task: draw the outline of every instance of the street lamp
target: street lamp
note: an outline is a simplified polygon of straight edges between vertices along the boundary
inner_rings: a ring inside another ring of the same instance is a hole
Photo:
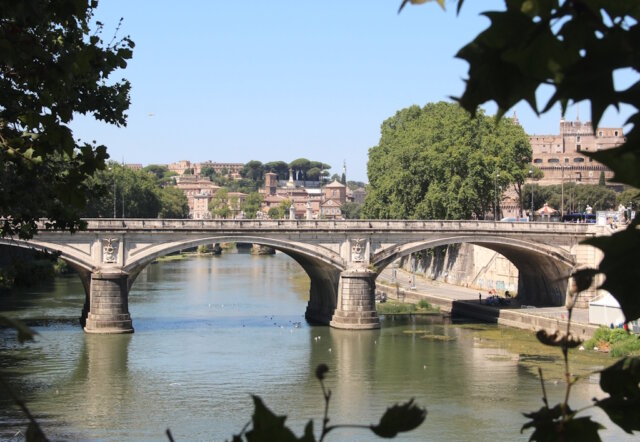
[[[533,176],[533,171],[531,165],[529,171],[529,172],[531,188],[531,198],[530,215],[531,217],[530,221],[533,222],[534,218],[534,197]]]
[[[497,181],[500,175],[498,171],[495,176],[494,183],[494,221],[497,221],[497,208],[498,204],[497,202],[498,198],[497,191]]]
[[[116,182],[117,182],[116,179],[115,173],[114,171],[113,178],[113,217],[115,220],[116,216],[116,189],[117,191]],[[109,168],[109,172],[113,171],[113,169],[110,165]]]

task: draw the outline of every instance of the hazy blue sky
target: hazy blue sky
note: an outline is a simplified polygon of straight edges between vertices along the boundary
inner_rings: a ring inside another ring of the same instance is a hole
[[[132,83],[131,104],[127,127],[118,129],[80,117],[72,124],[77,137],[107,145],[111,158],[132,163],[169,163],[179,160],[229,162],[291,160],[302,157],[329,163],[337,173],[346,159],[349,179],[366,181],[367,150],[378,143],[382,121],[406,106],[444,100],[462,93],[468,64],[453,57],[457,51],[489,24],[487,19],[478,15],[480,11],[501,8],[501,0],[467,1],[459,18],[455,13],[455,2],[449,2],[445,13],[435,3],[418,7],[409,5],[398,15],[399,0],[181,1],[161,1],[101,0],[96,18],[105,23],[104,39],[109,40],[120,17],[125,18],[119,35],[130,35],[136,44],[133,58],[126,70],[113,78],[127,77]],[[527,133],[557,133],[560,116],[559,108],[540,119],[523,103],[515,109]],[[607,112],[601,126],[623,126],[628,113]],[[589,120],[588,106],[580,106],[581,120]],[[577,109],[572,108],[566,117],[574,119]],[[485,108],[492,114],[496,108],[490,105]]]

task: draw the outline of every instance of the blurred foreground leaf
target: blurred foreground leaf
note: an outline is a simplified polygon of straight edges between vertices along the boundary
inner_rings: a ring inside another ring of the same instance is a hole
[[[37,333],[32,330],[21,321],[16,319],[9,318],[5,316],[0,315],[0,325],[12,328],[18,332],[18,339],[20,343],[27,341],[33,341],[35,336]]]
[[[261,398],[252,394],[254,405],[254,412],[252,420],[253,428],[245,434],[247,442],[269,442],[273,441],[290,442],[316,442],[313,433],[313,427],[311,421],[305,426],[305,435],[298,439],[293,432],[284,424],[286,420],[287,416],[278,416],[265,406]]]
[[[610,236],[602,236],[590,239],[584,242],[602,250],[604,256],[597,269],[607,277],[604,282],[599,288],[606,290],[614,296],[619,303],[627,321],[631,321],[640,318],[640,299],[637,292],[640,285],[640,261],[637,257],[637,252],[640,248],[640,232],[639,227],[640,215],[624,230],[616,232]]]
[[[385,413],[382,417],[378,425],[371,426],[371,430],[378,436],[386,438],[393,438],[400,432],[410,431],[418,427],[425,420],[427,413],[426,409],[421,408],[414,403],[413,399],[401,405],[397,404],[387,409]]]

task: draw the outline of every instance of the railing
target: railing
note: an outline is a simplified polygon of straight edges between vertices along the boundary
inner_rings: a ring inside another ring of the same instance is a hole
[[[606,227],[590,224],[527,222],[504,222],[469,220],[250,220],[246,219],[220,220],[166,219],[100,219],[86,219],[88,231],[120,231],[124,230],[147,231],[170,231],[174,230],[185,231],[268,231],[272,230],[287,231],[333,231],[392,232],[446,231],[493,232],[497,233],[516,232],[524,233],[595,234],[606,231]],[[45,230],[43,222],[39,228]]]

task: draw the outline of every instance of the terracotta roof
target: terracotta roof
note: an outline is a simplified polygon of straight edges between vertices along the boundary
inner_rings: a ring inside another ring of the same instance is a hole
[[[334,180],[333,182],[325,186],[327,188],[345,188],[345,186],[337,180]]]

